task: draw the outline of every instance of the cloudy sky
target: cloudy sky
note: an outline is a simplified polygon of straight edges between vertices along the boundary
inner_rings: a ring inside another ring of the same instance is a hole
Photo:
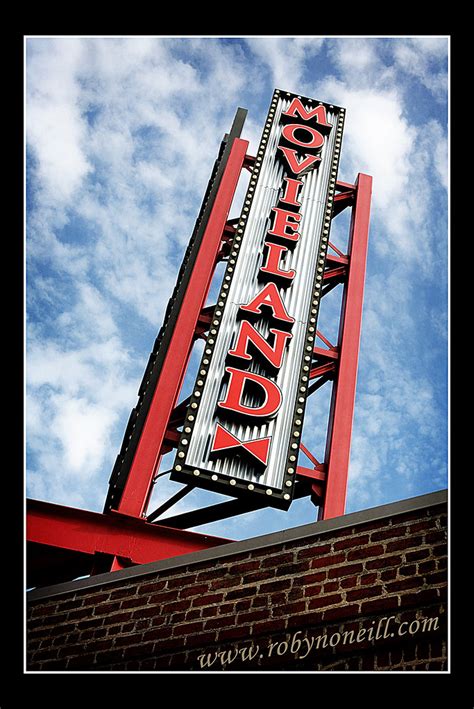
[[[448,37],[138,37],[30,37],[25,39],[26,183],[26,493],[29,497],[102,512],[108,481],[132,407],[197,215],[221,139],[230,128],[237,107],[249,109],[242,137],[250,141],[249,153],[255,152],[274,87],[344,106],[347,110],[339,179],[353,183],[359,171],[373,176],[373,201],[357,392],[346,510],[350,512],[445,488],[448,484],[448,362],[449,44]],[[287,513],[268,510],[201,527],[198,531],[239,539],[314,521],[317,511],[308,499],[295,502]],[[311,398],[302,441],[322,460],[324,453],[324,431],[330,390],[328,384]],[[334,342],[337,337],[338,288],[322,302],[319,327]],[[163,476],[156,487],[149,512],[182,487]],[[175,510],[182,511],[226,499],[199,491],[185,498]],[[348,218],[343,212],[334,222],[331,240],[343,248]],[[230,216],[238,216],[246,182],[243,178]],[[161,470],[169,470],[174,456],[166,456]],[[182,395],[194,380],[192,368]]]

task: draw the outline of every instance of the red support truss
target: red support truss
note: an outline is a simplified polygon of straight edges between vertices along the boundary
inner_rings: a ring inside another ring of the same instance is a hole
[[[221,545],[231,540],[151,524],[119,513],[103,514],[35,500],[27,500],[27,534],[29,558],[27,582],[32,585],[68,580],[69,575],[86,575],[95,566],[96,572],[151,562]]]
[[[339,330],[338,347],[338,368],[333,387],[329,426],[327,435],[326,460],[327,469],[324,500],[319,509],[319,519],[327,519],[344,514],[347,489],[347,484],[357,373],[368,241],[372,177],[359,173],[353,192],[352,218],[349,237],[349,249],[348,272],[345,280]]]

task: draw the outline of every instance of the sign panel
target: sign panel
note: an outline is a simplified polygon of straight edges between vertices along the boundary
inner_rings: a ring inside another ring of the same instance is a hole
[[[211,324],[170,478],[233,496],[264,495],[269,505],[285,509],[291,504],[322,286],[342,137],[345,109],[300,96],[275,90],[268,114]]]

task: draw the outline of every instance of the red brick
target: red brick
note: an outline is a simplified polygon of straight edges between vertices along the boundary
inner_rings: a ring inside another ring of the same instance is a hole
[[[134,591],[129,589],[119,589],[114,592],[114,593],[110,595],[110,601],[123,600],[123,599],[132,598],[136,598],[136,595]]]
[[[75,620],[78,620],[86,618],[90,618],[92,614],[92,608],[81,608],[78,610],[69,612],[67,618],[67,622],[69,623]],[[113,610],[118,610],[115,606]]]
[[[234,626],[235,621],[234,617],[224,616],[220,616],[204,621],[204,630],[216,629],[225,627]]]
[[[150,606],[150,604],[157,605],[162,605],[167,602],[175,600],[179,597],[177,591],[170,590],[172,591],[161,591],[156,593],[152,595],[148,598],[142,598],[142,603],[147,602]]]
[[[418,572],[420,575],[435,570],[437,566],[436,562],[434,559],[432,559],[418,563]]]
[[[417,573],[415,564],[408,564],[410,565],[401,566],[398,570],[398,575],[404,577],[413,576]]]
[[[337,568],[332,568],[328,570],[327,575],[329,579],[336,578],[340,578],[362,572],[363,570],[363,566],[362,562],[357,564],[349,564],[341,566]]]
[[[249,626],[234,626],[234,625],[230,627],[228,626],[217,630],[217,641],[220,642],[238,639],[243,637],[247,638],[249,634]]]
[[[278,608],[273,608],[273,614],[276,618],[276,616],[285,615],[291,617],[295,616],[306,611],[306,600],[301,600],[291,603],[287,604]]]
[[[322,591],[325,594],[338,590],[339,586],[339,582],[338,581],[335,581],[324,584]]]
[[[378,557],[384,553],[384,549],[383,545],[379,544],[377,545],[371,545],[350,551],[347,554],[347,560],[350,561],[376,556]]]
[[[192,607],[199,607],[214,604],[220,603],[224,597],[224,593],[215,593],[213,594],[208,594],[194,598],[193,598],[191,603]]]
[[[369,540],[369,534],[364,534],[364,535],[353,537],[352,536],[333,543],[333,547],[334,551],[337,551],[345,549],[352,548],[368,544]]]
[[[46,649],[42,650],[39,650],[34,653],[33,657],[33,661],[36,662],[53,659],[56,659],[58,655],[58,649]]]
[[[311,600],[308,605],[308,609],[321,608],[341,603],[343,599],[342,595],[340,593],[327,596],[320,596]]]
[[[269,613],[269,609],[262,609],[258,610],[257,609],[237,614],[236,623],[239,625],[252,623],[263,619],[268,617]],[[278,607],[274,607],[272,611],[278,610]],[[288,608],[285,604],[285,609]]]
[[[210,590],[214,590],[222,588],[228,588],[236,585],[236,579],[230,577],[227,578],[219,578],[214,580],[210,582],[209,587]]]
[[[170,638],[172,636],[173,628],[171,625],[168,625],[150,629],[143,634],[143,641],[158,640],[162,640]]]
[[[404,594],[402,598],[402,604],[405,608],[407,606],[416,605],[421,606],[426,604],[427,605],[435,602],[440,600],[439,589],[423,589],[417,592],[409,594]]]
[[[433,530],[425,535],[425,543],[430,544],[443,543],[447,543],[447,534],[446,530]]]
[[[54,604],[47,606],[40,606],[33,609],[31,613],[31,617],[35,618],[40,617],[47,617],[56,614],[57,606],[56,601]]]
[[[89,605],[93,605],[94,606],[105,601],[109,600],[110,592],[103,593],[99,593],[88,595],[82,596],[83,604],[84,606]]]
[[[426,578],[426,583],[432,585],[434,584],[447,583],[447,570],[442,570],[435,573],[427,574],[425,578]]]
[[[94,653],[89,655],[85,654],[78,657],[69,658],[67,665],[68,671],[74,669],[90,668],[94,663],[95,657]]]
[[[426,559],[431,556],[431,552],[430,548],[423,548],[415,551],[407,552],[405,556],[407,562],[411,562]]]
[[[311,568],[319,568],[327,566],[333,566],[337,564],[342,564],[345,560],[345,553],[338,553],[312,559],[311,564]]]
[[[58,603],[58,612],[61,612],[72,609],[76,610],[82,607],[84,601],[76,599],[69,599]]]
[[[235,610],[236,612],[240,612],[246,610],[248,610],[252,605],[252,599],[248,598],[250,599],[243,599],[235,603]]]
[[[326,580],[327,576],[327,571],[320,571],[313,573],[307,574],[294,580],[294,588],[301,588],[301,587],[316,583],[320,583]]]
[[[106,618],[103,617],[99,618],[95,617],[90,619],[84,620],[78,623],[77,624],[77,628],[81,630],[86,629],[97,627],[103,625]],[[71,626],[67,626],[69,630]]]
[[[387,554],[393,551],[397,551],[407,549],[411,547],[418,547],[422,545],[423,541],[423,536],[407,536],[402,539],[387,543]]]
[[[385,556],[366,561],[365,564],[366,569],[369,570],[381,568],[386,568],[392,566],[400,566],[403,561],[402,555],[393,555],[391,556]]]
[[[103,618],[104,625],[112,626],[116,626],[121,624],[131,619],[132,615],[132,611],[126,611],[107,617]],[[79,623],[78,626],[79,628]]]
[[[203,633],[196,635],[192,636],[188,636],[184,639],[184,643],[186,648],[199,647],[204,647],[208,644],[213,642],[216,635],[216,631],[211,631],[207,633]]]
[[[261,568],[278,567],[284,564],[289,564],[287,563],[293,562],[294,554],[293,552],[284,552],[286,553],[277,554],[267,557],[261,561]]]
[[[201,582],[208,581],[216,579],[223,578],[227,573],[226,569],[219,568],[215,569],[209,569],[200,571],[196,577],[196,582]]]
[[[362,603],[361,606],[361,614],[370,613],[377,611],[381,611],[383,612],[388,610],[393,609],[398,607],[398,600],[396,596],[390,596],[386,597],[380,598],[374,600],[370,600]]]
[[[321,594],[322,590],[322,586],[320,584],[316,585],[310,586],[304,588],[304,596],[307,597],[311,597],[316,596]]]
[[[182,611],[182,612],[172,614],[172,615],[166,617],[168,618],[170,623],[174,625],[180,624],[180,623],[184,622],[186,616],[186,612]]]
[[[359,585],[359,582],[360,576],[349,576],[351,577],[347,577],[340,580],[339,584],[341,589],[351,588],[355,587]]]
[[[405,536],[406,531],[406,527],[402,526],[393,526],[389,528],[381,530],[375,530],[371,533],[370,538],[372,542],[382,541],[388,539],[393,539]]]
[[[415,521],[411,524],[409,524],[408,530],[411,535],[415,532],[423,531],[432,529],[435,525],[435,520],[431,519],[426,519],[418,521]]]
[[[287,604],[287,592],[282,591],[280,592],[270,594],[269,599],[269,607],[275,607]]]
[[[383,592],[383,586],[373,587],[364,587],[352,590],[346,593],[346,599],[348,602],[356,600],[367,599],[377,596],[380,596]]]
[[[269,597],[265,595],[261,596],[259,595],[255,595],[251,600],[251,606],[254,607],[266,607],[269,605],[270,601]]]
[[[155,644],[154,641],[151,641],[147,643],[140,643],[139,645],[131,646],[124,648],[123,653],[123,659],[125,660],[131,658],[138,657],[142,657],[153,653]]]
[[[190,601],[186,599],[181,599],[183,600],[178,600],[166,603],[161,606],[161,612],[164,614],[171,614],[175,612],[189,609],[190,605]],[[154,611],[157,616],[160,612],[155,606]]]
[[[255,586],[252,587],[248,586],[247,587],[239,588],[231,590],[226,593],[226,600],[234,600],[239,598],[252,596],[256,590]]]
[[[304,591],[303,587],[297,586],[290,589],[287,594],[288,601],[291,601],[299,599],[304,595]]]
[[[153,617],[158,615],[159,613],[156,607],[146,607],[134,611],[131,618],[137,619]]]
[[[270,593],[275,591],[279,591],[290,588],[291,584],[291,579],[280,579],[282,580],[271,581],[260,585],[259,592],[262,593]],[[230,597],[229,593],[227,597]]]
[[[276,573],[276,569],[271,567],[266,569],[260,569],[245,575],[242,578],[242,585],[251,584],[255,584],[256,582],[268,580],[274,578]]]
[[[188,587],[184,588],[179,591],[179,598],[182,599],[188,598],[202,594],[208,591],[208,584],[198,584]]]
[[[147,583],[139,586],[136,590],[137,595],[145,595],[152,594],[165,589],[166,585],[166,579],[160,579],[162,580],[157,580],[151,583]],[[128,595],[134,595],[133,588],[128,591]],[[110,597],[112,598],[113,593]],[[127,589],[124,590],[127,591]]]
[[[187,636],[203,630],[204,624],[204,620],[201,620],[192,622],[179,624],[173,624],[173,635]]]
[[[184,614],[184,619],[187,620],[194,620],[200,617],[201,617],[201,609],[199,608],[195,608],[197,609],[192,609],[188,611]],[[174,615],[172,618],[172,622],[178,622],[177,617],[176,619]]]
[[[377,573],[367,573],[369,574],[365,574],[360,577],[360,582],[361,586],[365,586],[373,584],[375,584],[377,580]]]
[[[166,588],[170,590],[177,589],[181,589],[187,586],[192,585],[196,583],[196,573],[192,574],[181,576],[169,578],[166,583]]]
[[[327,554],[331,552],[331,544],[323,544],[319,545],[315,544],[315,545],[298,550],[297,555],[298,560],[310,557],[311,558],[322,555]]]
[[[264,633],[270,633],[284,630],[286,626],[287,620],[284,616],[283,618],[278,618],[260,622],[253,625],[252,630],[252,637],[260,635]]]
[[[396,578],[398,574],[398,568],[394,567],[395,568],[391,568],[383,570],[383,569],[379,572],[381,581],[385,581],[392,580]]]
[[[133,608],[145,605],[146,601],[146,598],[127,598],[129,599],[122,600],[120,604],[120,609],[123,610],[121,609]]]
[[[385,584],[385,587],[388,593],[395,593],[399,591],[407,590],[412,589],[418,587],[422,585],[422,581],[419,577],[415,577],[411,578],[409,577],[398,580],[393,581]]]
[[[232,566],[232,575],[237,576],[246,572],[255,570],[259,568],[262,563],[260,559],[252,559],[254,560],[249,560],[241,562],[238,564]]]
[[[290,575],[294,577],[299,577],[299,575],[305,575],[310,568],[310,558],[299,562],[295,562],[281,566],[276,568],[274,575],[277,577],[281,576]]]

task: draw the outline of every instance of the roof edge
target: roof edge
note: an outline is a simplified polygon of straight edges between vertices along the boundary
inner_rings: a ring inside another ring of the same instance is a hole
[[[33,589],[27,593],[27,601],[30,602],[49,599],[56,596],[124,581],[128,581],[158,572],[191,565],[205,561],[219,560],[239,553],[257,550],[283,543],[302,540],[308,537],[324,534],[373,521],[448,503],[448,490],[440,490],[434,492],[379,506],[308,524],[239,541],[235,541],[200,551],[185,554],[113,572],[109,572],[81,579]]]

